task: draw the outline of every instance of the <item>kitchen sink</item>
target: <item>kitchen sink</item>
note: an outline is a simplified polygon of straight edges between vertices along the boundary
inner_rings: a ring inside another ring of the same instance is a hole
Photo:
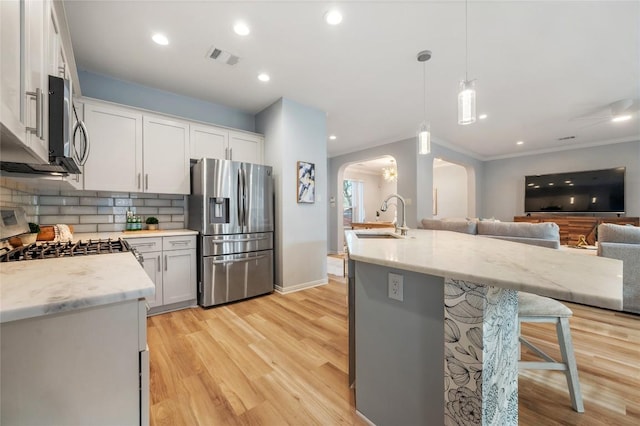
[[[401,236],[395,234],[389,233],[358,233],[354,234],[359,238],[374,239],[392,239],[401,238]]]

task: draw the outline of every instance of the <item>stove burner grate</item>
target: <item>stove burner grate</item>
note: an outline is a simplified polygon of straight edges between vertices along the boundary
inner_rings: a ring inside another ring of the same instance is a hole
[[[93,240],[74,242],[56,242],[34,243],[27,246],[19,247],[0,255],[0,262],[6,262],[28,260],[79,256],[125,252],[133,251],[126,241],[120,238],[116,239],[110,239],[104,240]]]

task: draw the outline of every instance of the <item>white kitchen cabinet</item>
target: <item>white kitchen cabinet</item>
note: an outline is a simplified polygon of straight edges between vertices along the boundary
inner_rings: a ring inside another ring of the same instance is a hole
[[[170,120],[148,115],[143,115],[143,159],[144,181],[144,192],[179,194],[190,194],[189,146],[189,127],[187,123],[176,120]]]
[[[190,124],[190,158],[196,159],[207,158],[213,158],[226,159],[228,150],[229,133],[227,129],[197,124]]]
[[[259,164],[263,164],[263,138],[259,135],[235,131],[223,128],[198,124],[190,124],[190,158],[194,159],[207,158],[216,158],[247,162]]]
[[[0,422],[4,425],[147,425],[149,372],[146,338],[146,308],[143,299],[120,302],[1,323],[1,399]]]
[[[84,109],[84,120],[91,138],[91,150],[84,168],[84,189],[89,190],[134,192],[143,192],[143,146],[142,142],[143,134],[143,123],[142,114],[130,109],[95,103],[85,102]]]
[[[2,0],[0,4],[1,50],[2,52],[0,90],[2,126],[12,134],[12,141],[23,147],[28,155],[48,163],[48,84],[47,61],[51,3],[47,0]]]
[[[143,255],[145,270],[156,286],[155,298],[147,300],[151,314],[193,306],[196,302],[197,294],[196,259],[196,238],[194,234],[184,236],[160,237],[147,238],[143,237],[125,237],[130,245]]]
[[[258,164],[263,164],[263,148],[264,140],[262,136],[253,134],[233,131],[229,131],[229,159],[233,160]]]

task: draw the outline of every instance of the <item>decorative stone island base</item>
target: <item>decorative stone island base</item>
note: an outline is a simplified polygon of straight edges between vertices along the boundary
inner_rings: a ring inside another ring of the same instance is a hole
[[[363,416],[378,426],[405,424],[486,425],[515,426],[518,422],[518,395],[517,388],[518,368],[517,291],[354,261],[355,267],[355,280],[349,282],[355,286],[355,361],[356,407]],[[403,275],[403,301],[388,298],[388,272]]]
[[[467,425],[518,425],[518,368],[517,353],[518,345],[517,318],[518,307],[516,291],[446,278],[444,285],[444,331],[445,381],[444,385],[445,411],[444,424],[448,426]]]

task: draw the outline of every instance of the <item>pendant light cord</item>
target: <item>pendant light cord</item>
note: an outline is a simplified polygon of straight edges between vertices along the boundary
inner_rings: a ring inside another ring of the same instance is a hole
[[[426,62],[423,62],[423,119],[426,120]]]
[[[468,0],[465,0],[465,81],[468,81]]]

